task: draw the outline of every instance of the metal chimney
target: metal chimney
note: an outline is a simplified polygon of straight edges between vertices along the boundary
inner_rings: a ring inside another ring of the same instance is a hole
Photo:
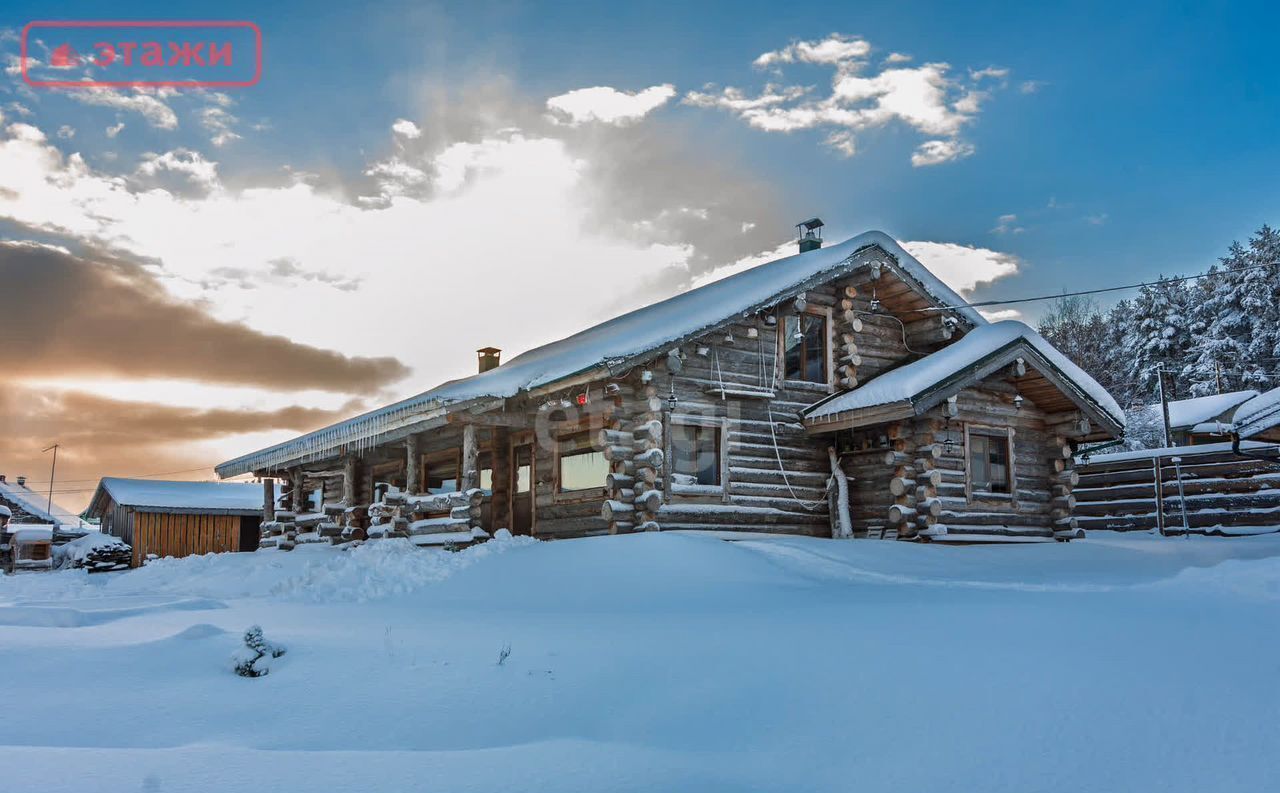
[[[821,228],[825,225],[820,218],[815,217],[797,224],[799,252],[804,253],[822,247]]]
[[[501,350],[493,347],[485,347],[477,350],[478,356],[478,370],[481,374],[499,366]]]

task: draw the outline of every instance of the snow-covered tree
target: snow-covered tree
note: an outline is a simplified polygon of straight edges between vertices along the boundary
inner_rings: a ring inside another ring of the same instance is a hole
[[[1196,308],[1204,325],[1196,335],[1193,351],[1184,370],[1197,394],[1215,393],[1220,385],[1223,391],[1245,388],[1264,390],[1275,386],[1280,372],[1280,266],[1280,233],[1265,224],[1244,246],[1235,241],[1219,265],[1210,269],[1210,276],[1201,280],[1202,301]]]
[[[1181,282],[1167,280],[1162,277],[1156,284],[1142,287],[1132,302],[1132,316],[1129,320],[1123,351],[1130,378],[1135,384],[1139,394],[1145,393],[1153,396],[1158,393],[1158,370],[1181,372],[1192,347],[1192,320],[1188,308],[1188,292]],[[1167,395],[1171,398],[1178,398],[1176,383],[1166,379]]]

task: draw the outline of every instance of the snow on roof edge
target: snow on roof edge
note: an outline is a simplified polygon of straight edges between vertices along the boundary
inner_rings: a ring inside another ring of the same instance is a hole
[[[1237,407],[1233,416],[1234,431],[1242,438],[1251,437],[1280,425],[1280,386],[1253,397]]]
[[[827,417],[844,412],[915,399],[931,387],[962,370],[1018,341],[1027,343],[1122,429],[1126,424],[1124,412],[1104,388],[1029,326],[1016,320],[1005,320],[974,329],[959,340],[923,358],[884,373],[853,389],[833,396],[803,411],[806,420]]]
[[[23,511],[59,526],[70,526],[78,529],[93,528],[77,514],[62,506],[56,501],[52,501],[52,509],[48,508],[49,500],[47,494],[43,495],[27,487],[6,481],[0,484],[0,496],[20,505]]]
[[[1172,456],[1213,454],[1232,451],[1233,445],[1230,441],[1219,443],[1132,450],[1101,454],[1088,455],[1090,463],[1115,462],[1148,458]],[[1247,441],[1240,444],[1240,449],[1251,450],[1274,448],[1274,444]],[[1077,456],[1076,460],[1081,463],[1083,456]]]
[[[985,319],[892,238],[881,231],[868,231],[831,246],[776,259],[637,309],[523,353],[493,370],[446,382],[430,390],[272,446],[220,463],[214,470],[221,479],[304,458],[314,458],[348,444],[371,445],[371,440],[425,419],[435,410],[446,411],[462,403],[485,398],[509,398],[523,391],[543,387],[615,361],[643,355],[706,330],[756,306],[784,299],[791,292],[802,291],[811,281],[829,278],[867,248],[877,247],[896,261],[898,267],[941,305],[951,307],[975,328],[987,324]]]
[[[137,508],[181,509],[214,512],[257,512],[263,509],[263,490],[261,484],[141,479],[118,477],[102,477],[90,503],[92,507],[103,492],[119,505]]]
[[[1171,429],[1183,429],[1208,421],[1247,402],[1259,394],[1256,390],[1249,389],[1244,390],[1171,401],[1169,403],[1170,423]],[[1161,406],[1157,403],[1149,406],[1159,411]]]

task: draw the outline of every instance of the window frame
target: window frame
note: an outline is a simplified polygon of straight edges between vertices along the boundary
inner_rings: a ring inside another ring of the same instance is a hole
[[[965,490],[967,502],[972,503],[976,500],[1008,501],[1016,504],[1017,498],[1016,453],[1015,432],[1014,428],[975,424],[966,424],[964,439]],[[1001,439],[1006,443],[1008,493],[1002,493],[975,489],[972,461],[973,445],[971,438],[975,435],[990,439]]]
[[[668,414],[664,434],[671,442],[664,445],[674,459],[674,437],[671,431],[671,426],[693,426],[710,429],[715,432],[717,457],[716,465],[718,473],[719,484],[713,485],[677,486],[673,481],[669,490],[669,495],[680,496],[684,495],[693,496],[720,493],[723,502],[728,502],[729,496],[728,487],[730,480],[728,446],[729,440],[729,419],[724,417]],[[698,492],[680,492],[684,487],[696,487]]]
[[[427,483],[429,468],[434,464],[453,458],[454,468],[454,480],[460,489],[462,482],[462,453],[460,448],[421,453],[419,463],[420,467],[418,487],[418,492],[425,494],[430,493]]]
[[[780,382],[790,385],[799,385],[803,387],[833,389],[834,379],[834,315],[831,307],[809,306],[802,312],[780,312],[777,324],[777,364],[782,374]],[[825,331],[825,380],[821,382],[791,379],[787,377],[786,348],[787,334],[786,327],[788,319],[806,315],[823,319]]]
[[[589,500],[605,497],[606,480],[610,467],[606,459],[606,472],[599,485],[585,488],[571,489],[564,489],[562,485],[562,462],[565,457],[571,457],[591,453],[602,454],[602,450],[595,448],[594,441],[586,448],[577,450],[568,454],[564,454],[563,443],[569,436],[584,434],[591,438],[593,431],[588,427],[573,426],[563,428],[556,432],[553,453],[553,501],[572,501]]]

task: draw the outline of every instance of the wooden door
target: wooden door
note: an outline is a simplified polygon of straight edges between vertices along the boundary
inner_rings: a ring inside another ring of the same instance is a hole
[[[512,446],[512,463],[510,467],[510,484],[509,491],[511,499],[510,513],[511,519],[510,531],[517,535],[532,535],[534,525],[533,470],[534,460],[534,447],[532,443],[523,443]]]

